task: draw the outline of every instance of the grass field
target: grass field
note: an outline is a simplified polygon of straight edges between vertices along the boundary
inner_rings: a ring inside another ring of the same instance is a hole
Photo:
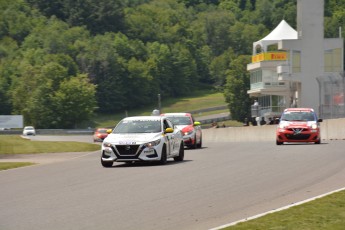
[[[163,113],[174,112],[189,112],[202,109],[213,107],[223,106],[227,105],[224,98],[223,93],[208,91],[203,91],[201,92],[196,92],[193,96],[180,98],[171,99],[167,99],[161,98],[162,109],[161,109]],[[123,118],[128,116],[151,115],[152,111],[158,106],[152,104],[152,107],[148,107],[129,111],[124,111],[121,113],[105,115],[104,114],[95,116],[94,121],[96,127],[105,127],[112,128]],[[216,110],[208,113],[206,115],[212,114],[221,113],[225,110]],[[203,116],[207,113],[201,114],[192,114],[196,119],[201,116]]]
[[[27,166],[34,165],[34,163],[28,162],[0,162],[0,171],[3,170],[11,169],[16,168]]]
[[[15,135],[0,135],[0,155],[19,154],[32,154],[47,153],[70,152],[83,152],[94,151],[99,150],[100,146],[96,144],[89,143],[73,142],[61,142],[39,141],[31,141]],[[34,163],[26,162],[15,163],[11,162],[0,162],[0,170],[3,170],[25,166],[31,165]]]
[[[72,142],[62,142],[40,141],[31,141],[15,135],[0,135],[0,154],[26,154],[45,153],[68,152],[74,152],[95,151],[100,149],[99,145],[90,143]]]
[[[264,216],[260,218],[240,223],[234,226],[223,228],[226,230],[294,230],[345,230],[345,190],[320,198],[310,202],[281,211]]]

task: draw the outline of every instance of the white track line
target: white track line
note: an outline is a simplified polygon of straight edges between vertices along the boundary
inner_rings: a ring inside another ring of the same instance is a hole
[[[266,212],[256,215],[240,220],[230,223],[217,227],[208,230],[218,230],[231,226],[233,226],[239,223],[244,222],[258,218],[266,215],[269,214],[284,210],[299,205],[312,201],[316,200],[316,199],[324,197],[334,193],[339,192],[345,190],[345,187],[337,190],[336,190],[311,198],[298,202],[292,204],[276,209]]]

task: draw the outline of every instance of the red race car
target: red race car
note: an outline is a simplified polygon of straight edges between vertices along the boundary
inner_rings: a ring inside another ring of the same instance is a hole
[[[173,123],[176,128],[180,129],[183,135],[184,145],[190,148],[202,148],[202,130],[200,124],[200,122],[194,120],[193,116],[189,113],[163,113],[165,114],[161,114],[161,116],[165,116]]]
[[[93,136],[93,141],[96,142],[103,142],[103,141],[108,135],[108,134],[111,130],[112,129],[104,128],[97,128],[94,133]]]
[[[277,127],[276,134],[276,144],[281,145],[285,142],[312,142],[316,144],[321,144],[320,130],[320,126],[319,122],[322,122],[322,119],[318,119],[316,114],[313,109],[309,108],[288,108],[284,110],[284,111],[280,119],[280,121]]]

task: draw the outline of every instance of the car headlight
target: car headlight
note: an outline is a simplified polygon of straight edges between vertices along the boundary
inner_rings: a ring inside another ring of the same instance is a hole
[[[144,146],[149,148],[159,145],[161,141],[161,139],[156,140],[151,142],[147,142],[149,143],[144,144]]]
[[[317,129],[318,128],[317,124],[312,124],[311,127],[313,129]]]
[[[103,142],[103,146],[106,147],[111,147],[112,146],[111,143],[107,142]]]
[[[183,132],[183,134],[184,136],[189,135],[190,135],[194,132],[192,131],[186,131],[188,132]]]
[[[286,125],[284,124],[279,124],[279,128],[281,129],[285,129]]]

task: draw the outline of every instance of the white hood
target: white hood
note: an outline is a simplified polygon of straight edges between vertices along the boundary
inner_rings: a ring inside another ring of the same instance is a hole
[[[180,130],[181,130],[187,126],[189,125],[175,125],[176,128]]]
[[[109,134],[104,140],[104,142],[109,142],[113,144],[141,144],[145,143],[159,139],[162,134],[160,133],[149,133],[145,134],[141,133],[139,134]]]

